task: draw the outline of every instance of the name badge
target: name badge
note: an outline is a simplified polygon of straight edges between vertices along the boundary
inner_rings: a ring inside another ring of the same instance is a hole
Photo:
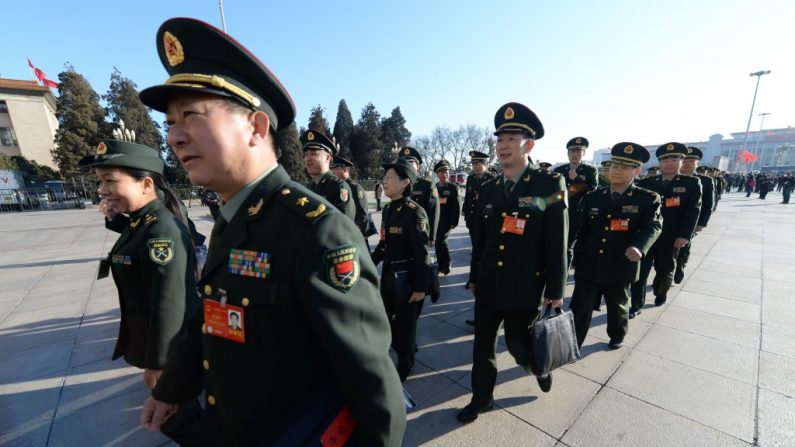
[[[616,231],[625,232],[629,231],[629,219],[611,219],[610,224],[610,231]]]
[[[640,211],[639,210],[638,206],[634,205],[626,205],[622,207],[622,212],[627,213],[637,213]]]
[[[208,299],[204,299],[204,322],[205,332],[210,335],[241,343],[245,343],[244,320],[244,313],[243,308],[222,303]]]
[[[445,205],[447,202],[447,198],[445,197],[440,197],[439,200],[439,204],[441,205]]]
[[[665,199],[665,206],[668,207],[677,207],[681,205],[681,201],[680,197],[670,197]]]
[[[523,235],[524,233],[526,223],[527,219],[519,218],[512,216],[504,216],[503,221],[501,232],[504,233],[510,233],[519,235]]]
[[[672,190],[676,193],[683,193],[687,192],[687,188],[685,187],[673,187]]]

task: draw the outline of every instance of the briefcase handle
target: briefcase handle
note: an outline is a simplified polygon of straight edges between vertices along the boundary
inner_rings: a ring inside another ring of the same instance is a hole
[[[547,305],[542,315],[542,318],[546,319],[555,317],[563,314],[562,305],[561,307],[553,308],[550,303],[550,305]],[[552,314],[554,309],[554,315]]]

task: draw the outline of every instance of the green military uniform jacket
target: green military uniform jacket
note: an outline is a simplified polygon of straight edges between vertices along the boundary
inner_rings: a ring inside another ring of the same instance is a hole
[[[364,188],[356,182],[351,179],[344,180],[348,185],[352,193],[355,212],[354,222],[363,234],[368,221],[368,201]]]
[[[399,200],[388,203],[382,212],[381,239],[371,255],[375,264],[385,261],[391,264],[405,262],[404,266],[412,268],[413,274],[413,292],[424,292],[428,291],[429,223],[426,211],[410,198],[405,197]]]
[[[595,167],[582,163],[575,169],[577,176],[572,180],[569,175],[570,164],[564,164],[553,169],[553,172],[557,172],[564,178],[568,194],[569,209],[580,209],[586,193],[595,190],[598,185],[598,172]]]
[[[700,174],[696,174],[696,176],[700,181],[702,189],[702,202],[699,216],[697,226],[706,227],[717,203],[715,186],[713,178]]]
[[[331,171],[327,171],[317,182],[310,182],[310,187],[311,191],[321,196],[330,202],[345,215],[354,220],[356,216],[356,211],[351,189],[347,183],[334,175]]]
[[[195,253],[190,234],[174,215],[166,209],[160,200],[156,199],[130,215],[130,223],[122,232],[107,258],[119,293],[121,317],[119,334],[112,359],[122,356],[128,363],[139,368],[162,369],[169,355],[184,330],[186,321],[199,307],[199,300],[196,295]]]
[[[462,208],[462,213],[464,216],[467,228],[471,228],[475,219],[476,208],[478,199],[480,186],[487,181],[496,177],[491,173],[487,171],[480,177],[473,174],[468,176],[465,188],[465,195]]]
[[[435,240],[439,222],[439,206],[437,193],[431,181],[424,178],[419,178],[416,183],[412,185],[412,199],[424,209],[429,220],[429,236],[430,240]]]
[[[211,248],[199,283],[200,298],[241,308],[245,343],[214,336],[204,323],[202,312],[191,321],[187,335],[171,358],[153,393],[155,398],[172,404],[186,401],[206,387],[206,437],[209,445],[264,445],[265,440],[289,429],[296,410],[312,403],[322,389],[337,388],[356,422],[359,445],[400,445],[405,427],[405,410],[400,383],[389,354],[390,328],[379,296],[377,271],[369,256],[362,237],[352,222],[326,201],[292,180],[280,165],[257,184]]]
[[[504,180],[501,176],[482,185],[478,202],[473,237],[471,276],[476,285],[477,298],[493,300],[498,310],[530,310],[540,308],[544,297],[554,299],[562,298],[568,274],[567,264],[568,215],[566,210],[565,183],[559,174],[528,167],[522,174],[509,197],[505,198]],[[523,220],[524,229],[521,235],[504,230],[507,216]]]
[[[677,238],[691,239],[696,227],[699,218],[701,205],[701,184],[699,180],[691,176],[677,174],[666,185],[663,181],[662,174],[645,178],[637,182],[638,186],[655,192],[660,195],[662,200],[661,211],[663,219],[663,229],[658,241],[666,241],[665,244]]]
[[[444,185],[438,183],[436,185],[440,210],[439,217],[439,227],[437,230],[439,236],[448,234],[451,229],[456,227],[460,218],[461,208],[459,198],[458,187],[453,183],[449,182]]]
[[[641,261],[632,262],[625,256],[626,248],[633,246],[639,249],[644,257],[662,231],[662,218],[659,211],[661,203],[659,195],[631,184],[615,202],[612,200],[610,186],[601,188],[587,194],[583,202],[585,218],[580,229],[574,258],[577,266],[575,273],[576,279],[599,284],[629,284],[639,280]]]

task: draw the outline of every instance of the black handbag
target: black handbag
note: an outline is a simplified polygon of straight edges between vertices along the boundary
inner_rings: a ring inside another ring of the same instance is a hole
[[[543,314],[529,328],[531,367],[532,373],[537,376],[542,376],[560,367],[574,362],[581,358],[577,342],[573,315],[571,311],[563,312],[559,307],[553,312],[552,306],[547,306]]]

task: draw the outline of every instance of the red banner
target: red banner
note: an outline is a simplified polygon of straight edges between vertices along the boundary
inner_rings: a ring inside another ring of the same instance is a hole
[[[58,83],[47,78],[45,73],[40,69],[34,66],[28,57],[28,63],[29,67],[33,69],[36,76],[41,83],[46,86],[53,88],[60,88]]]

